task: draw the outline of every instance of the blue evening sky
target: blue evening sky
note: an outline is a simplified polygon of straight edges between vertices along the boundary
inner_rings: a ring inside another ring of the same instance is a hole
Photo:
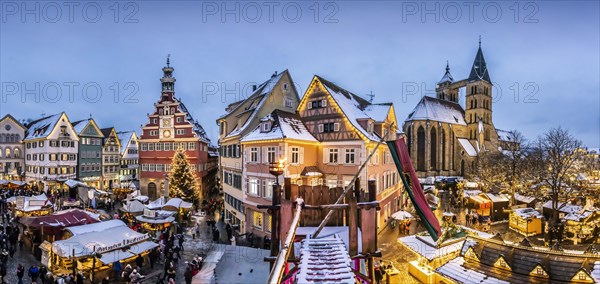
[[[568,129],[589,147],[600,147],[600,36],[599,5],[597,1],[493,2],[405,2],[384,1],[298,2],[203,2],[197,1],[91,2],[22,2],[0,1],[0,78],[1,84],[0,116],[10,113],[19,119],[66,111],[71,121],[86,118],[91,114],[102,127],[114,126],[119,130],[139,130],[160,94],[160,79],[167,54],[171,54],[171,64],[175,67],[176,94],[207,130],[213,143],[217,144],[218,130],[215,119],[223,113],[226,105],[246,95],[252,84],[265,81],[273,72],[289,69],[301,95],[314,74],[320,75],[357,94],[364,95],[373,92],[376,102],[394,102],[400,124],[423,95],[432,95],[437,81],[442,77],[447,59],[455,80],[467,77],[477,49],[479,34],[491,78],[496,87],[493,120],[496,128],[521,130],[529,140],[557,125]]]

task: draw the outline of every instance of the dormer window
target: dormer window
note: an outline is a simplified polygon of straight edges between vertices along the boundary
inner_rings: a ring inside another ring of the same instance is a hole
[[[266,121],[261,124],[261,132],[267,132],[271,131],[271,121]]]
[[[60,134],[62,135],[66,135],[66,129],[67,127],[63,125],[63,126],[60,127]]]

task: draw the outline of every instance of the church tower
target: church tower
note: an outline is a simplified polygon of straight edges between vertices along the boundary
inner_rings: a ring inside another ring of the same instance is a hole
[[[452,101],[450,102],[458,103],[458,88],[454,87],[453,86],[454,81],[453,77],[450,72],[449,63],[447,62],[444,76],[442,78],[436,85],[436,97],[441,100]]]
[[[484,141],[490,141],[491,137],[495,131],[492,122],[492,85],[481,47],[481,39],[478,50],[469,76],[466,82],[466,92],[465,115],[465,119],[467,123],[467,133],[471,141],[478,142],[479,147],[483,147]]]

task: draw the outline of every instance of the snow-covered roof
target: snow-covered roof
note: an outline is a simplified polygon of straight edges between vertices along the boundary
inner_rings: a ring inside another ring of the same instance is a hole
[[[284,138],[307,141],[318,142],[306,128],[299,115],[278,110],[274,110],[271,114],[267,115],[264,119],[271,118],[273,122],[270,131],[264,133],[260,124],[254,130],[250,132],[241,139],[241,142],[257,141],[261,140],[278,139],[284,139]]]
[[[343,240],[346,246],[346,249],[349,250],[350,243],[349,240],[349,228],[346,226],[324,226],[322,230],[318,237],[319,238],[325,238],[330,237],[335,235]],[[318,227],[306,227],[302,226],[297,228],[296,232],[296,236],[300,237],[304,236],[308,238],[312,238],[312,236],[316,231]],[[360,228],[358,230],[358,251],[362,251],[362,236]]]
[[[178,107],[180,111],[186,113],[186,120],[193,126],[192,130],[197,138],[204,142],[209,143],[210,143],[210,139],[208,137],[206,132],[199,122],[194,119],[191,115],[191,114],[180,99],[176,99],[179,103]]]
[[[40,210],[44,207],[53,205],[51,204],[53,203],[49,201],[47,197],[43,192],[42,194],[34,196],[24,196],[24,204],[23,208],[18,208],[18,210],[26,212],[28,212]],[[13,197],[9,197],[6,201],[8,203],[15,203],[16,205],[16,201],[17,197],[15,196],[11,196]],[[31,205],[31,201],[34,201],[35,205]],[[39,204],[44,204],[42,205],[37,205]]]
[[[85,127],[89,122],[92,119],[85,119],[83,120],[75,121],[71,123],[72,126],[74,130],[77,134],[81,134]]]
[[[498,138],[500,141],[513,142],[515,141],[511,141],[511,136],[509,131],[498,129],[496,129],[498,136]]]
[[[563,219],[567,220],[578,221],[584,221],[582,220],[592,215],[596,211],[589,210],[585,210],[582,212],[573,212],[566,215]]]
[[[26,125],[27,129],[24,140],[43,138],[47,137],[52,131],[58,122],[62,114],[63,113],[58,113],[53,115],[47,116],[37,120],[32,121]]]
[[[150,209],[154,210],[155,209],[161,209],[165,203],[165,198],[166,197],[162,196],[161,197],[153,201],[146,205],[147,208]]]
[[[469,141],[468,139],[464,138],[457,138],[457,139],[462,147],[469,156],[473,157],[477,156],[477,151]]]
[[[427,96],[424,96],[413,110],[408,116],[407,121],[427,120],[460,125],[466,125],[464,118],[464,111],[460,105],[456,103]]]
[[[513,196],[515,200],[520,202],[529,204],[535,200],[535,197],[528,196],[522,195],[518,193],[515,193]]]
[[[352,284],[356,283],[356,278],[350,266],[351,260],[343,242],[338,236],[316,239],[306,239],[302,241],[302,246],[300,249],[300,259],[299,270],[296,276],[296,282],[301,283],[345,283]]]
[[[534,209],[532,208],[517,208],[512,211],[523,219],[534,218],[539,218],[539,219],[543,218],[543,215]]]
[[[52,243],[52,251],[59,256],[64,257],[80,257],[90,255],[95,251],[102,253],[116,250],[123,247],[141,242],[147,239],[149,235],[139,233],[126,226],[117,226],[101,231],[94,231],[76,235],[68,239],[56,241]],[[92,225],[101,224],[106,222],[91,224]]]
[[[224,114],[221,118],[227,117],[229,115],[233,113],[237,113],[236,111],[247,102],[254,101],[249,107],[248,111],[247,109],[242,112],[252,111],[252,113],[245,122],[241,125],[237,125],[237,127],[224,138],[234,137],[242,133],[248,127],[262,107],[265,101],[269,101],[267,99],[275,86],[279,81],[282,77],[284,73],[288,73],[286,69],[285,71],[273,76],[266,81],[259,85],[252,95],[247,98],[241,103],[240,103],[228,113]]]
[[[121,132],[117,132],[117,135],[120,141],[121,146],[120,150],[120,154],[123,155],[126,153],[127,149],[127,148],[130,144],[132,140],[135,136],[135,131],[123,131]]]
[[[436,269],[436,272],[446,277],[454,280],[458,283],[473,284],[510,284],[510,282],[504,281],[490,276],[480,272],[472,269],[468,269],[463,266],[464,262],[464,258],[460,256],[449,261],[443,265]]]
[[[66,228],[68,230],[74,235],[78,235],[93,232],[101,232],[113,228],[121,226],[127,226],[123,221],[116,219],[112,219],[114,220],[110,220],[92,224],[88,224],[79,226],[75,226]]]
[[[373,118],[363,110],[369,105],[369,102],[358,96],[340,87],[329,81],[317,76],[319,80],[323,85],[336,103],[340,108],[348,120],[356,129],[360,131],[362,135],[373,141],[378,141],[381,139],[375,134],[370,133],[359,124],[360,119]]]
[[[572,213],[576,213],[582,210],[582,207],[577,205],[567,204],[563,206],[564,202],[558,202],[557,206],[558,210],[559,211],[567,214]],[[543,204],[543,208],[550,209],[552,209],[552,200],[549,200]]]
[[[452,243],[448,245],[443,245],[439,247],[435,247],[435,243],[430,236],[424,236],[410,235],[402,238],[398,238],[398,241],[411,249],[411,250],[430,261],[432,260],[461,250],[464,240],[457,241]]]
[[[140,201],[136,199],[131,199],[133,200],[128,200],[126,204],[122,207],[121,208],[123,211],[128,212],[134,213],[135,212],[143,212],[145,205]]]
[[[507,195],[503,194],[502,194],[484,193],[486,197],[490,199],[493,202],[509,202],[509,198]]]
[[[70,179],[66,181],[65,180],[64,184],[71,188],[72,188],[80,186],[85,187],[89,187],[89,186],[82,182]]]
[[[471,196],[476,196],[482,193],[482,191],[480,190],[463,190],[463,197],[466,198],[470,197]]]
[[[179,198],[171,198],[166,202],[162,208],[164,210],[177,210],[181,208],[185,208],[188,209],[192,207],[192,204],[183,200]]]
[[[389,112],[393,104],[389,103],[384,103],[386,104],[371,104],[367,107],[365,108],[364,112],[370,117],[374,120],[378,122],[382,122],[386,120]]]

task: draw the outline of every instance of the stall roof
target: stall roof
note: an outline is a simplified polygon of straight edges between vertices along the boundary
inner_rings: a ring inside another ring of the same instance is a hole
[[[136,216],[136,221],[137,219],[140,223],[141,222],[153,224],[159,224],[170,223],[174,221],[175,219],[174,217],[158,218],[151,218],[140,215],[141,216]]]
[[[543,215],[537,211],[532,208],[516,208],[512,211],[523,219],[534,218],[543,218]]]
[[[188,209],[192,207],[192,203],[186,202],[179,198],[172,198],[165,203],[163,207],[163,210],[177,210],[181,208]]]
[[[515,193],[514,195],[514,199],[517,201],[528,204],[534,201],[535,201],[535,197],[522,195],[518,193]]]
[[[25,196],[24,205],[23,209],[18,209],[18,210],[26,212],[36,211],[41,209],[45,206],[51,206],[52,204],[44,193],[41,194],[36,196]],[[16,197],[14,196],[7,199],[8,204],[9,203],[16,203]],[[31,205],[32,201],[34,201],[34,203],[41,203],[44,205]]]
[[[146,241],[139,243],[131,246],[130,250],[128,251],[134,254],[139,254],[152,249],[158,246],[158,244],[154,242],[150,241]]]
[[[65,181],[64,184],[71,188],[80,186],[85,187],[89,187],[89,186],[82,182],[74,180],[68,179],[70,180]]]
[[[95,251],[103,253],[119,249],[127,245],[132,245],[143,241],[147,239],[149,235],[139,233],[126,226],[117,226],[106,230],[89,232],[77,235],[65,240],[55,241],[52,245],[52,251],[61,257],[80,257],[90,255]],[[84,225],[85,226],[91,226],[96,224]]]
[[[100,259],[103,264],[110,264],[114,262],[133,257],[135,255],[127,251],[119,250],[115,250],[101,254],[101,258]]]
[[[22,186],[28,183],[23,181],[7,180],[0,180],[0,185],[5,185],[10,184],[18,186]]]
[[[123,221],[116,219],[97,223],[78,226],[71,227],[67,228],[73,235],[78,235],[87,233],[92,232],[98,232],[105,231],[105,230],[117,227],[125,226],[126,228],[126,224]]]
[[[165,199],[164,196],[161,196],[161,197],[153,201],[152,201],[148,204],[145,206],[149,209],[161,209],[165,203]]]
[[[498,202],[509,202],[509,197],[504,194],[498,194],[488,193],[484,193],[485,196],[493,202],[495,203]]]
[[[121,207],[121,210],[132,213],[143,212],[144,208],[145,210],[145,205],[140,201],[136,199],[132,199],[134,200],[128,200],[125,206]]]
[[[420,236],[412,235],[407,237],[398,238],[398,241],[411,249],[411,250],[430,261],[432,260],[461,250],[464,240],[460,240],[455,242],[448,245],[438,247],[434,246],[435,242],[430,236]]]
[[[346,226],[325,226],[322,230],[318,237],[319,238],[325,238],[330,237],[336,235],[341,238],[344,242],[348,251],[349,249],[349,228]],[[312,236],[316,231],[318,227],[298,227],[296,231],[296,236],[301,237],[303,236],[307,238],[312,238]],[[358,250],[361,251],[362,249],[362,234],[360,228],[358,230]],[[299,251],[296,251],[296,254],[299,254]]]
[[[78,209],[72,209],[56,212],[50,215],[35,217],[25,217],[20,219],[19,222],[25,226],[34,227],[44,226],[57,227],[65,227],[78,226],[87,224],[91,224],[99,222],[99,220],[92,218],[92,216],[85,211]]]
[[[488,203],[491,201],[478,195],[476,196],[469,196],[469,199],[471,199],[476,202],[479,203]]]

